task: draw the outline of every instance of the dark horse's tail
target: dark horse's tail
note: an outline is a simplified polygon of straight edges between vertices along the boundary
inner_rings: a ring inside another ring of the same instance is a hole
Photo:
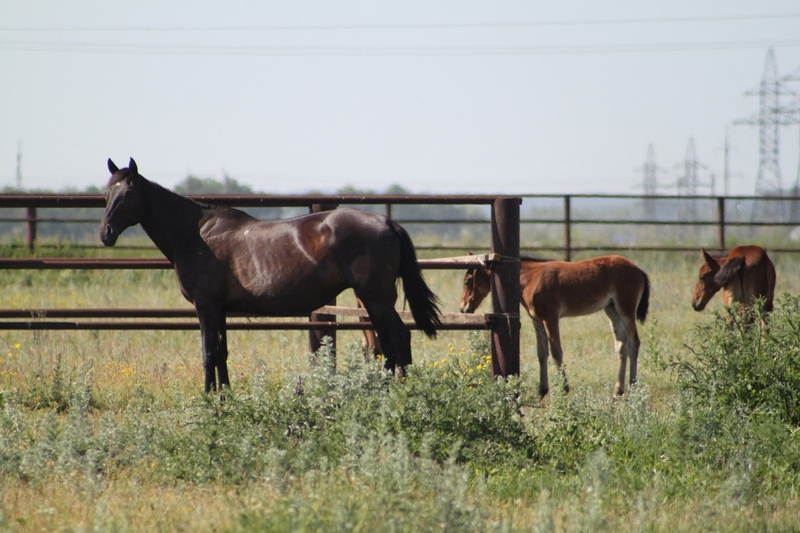
[[[649,277],[647,275],[644,271],[641,271],[643,278],[644,283],[643,292],[636,311],[636,317],[640,323],[644,323],[647,316],[649,307],[650,285]]]
[[[427,285],[422,275],[417,259],[415,248],[406,230],[392,220],[391,224],[400,239],[400,256],[399,275],[402,279],[406,298],[409,304],[413,318],[418,327],[429,337],[435,338],[437,334],[437,328],[441,326],[441,321],[439,315],[439,300]]]

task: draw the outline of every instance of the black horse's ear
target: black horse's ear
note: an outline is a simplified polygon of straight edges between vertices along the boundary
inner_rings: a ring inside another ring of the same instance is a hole
[[[131,174],[138,175],[138,168],[136,163],[133,158],[130,158],[129,165],[128,167]]]
[[[119,169],[110,158],[109,158],[107,162],[109,171],[112,174],[116,173]]]

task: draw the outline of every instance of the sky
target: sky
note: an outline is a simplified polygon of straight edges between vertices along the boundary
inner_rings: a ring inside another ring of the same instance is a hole
[[[744,94],[758,88],[769,47],[773,48],[779,77],[800,70],[800,5],[796,0],[656,1],[340,1],[73,1],[0,1],[0,188],[16,185],[19,152],[22,187],[63,190],[106,185],[108,157],[122,167],[133,156],[142,175],[170,188],[190,175],[218,179],[229,176],[263,193],[288,194],[317,190],[329,193],[347,185],[381,191],[396,183],[414,192],[505,194],[552,193],[641,193],[648,145],[653,145],[660,192],[673,195],[692,139],[703,183],[716,182],[716,194],[722,193],[726,131],[729,139],[729,193],[753,194],[759,165],[758,127],[732,123],[758,114],[758,97]],[[781,183],[788,188],[797,181],[800,155],[800,125],[780,129]],[[800,80],[785,86],[800,93]],[[783,103],[799,105],[796,95]]]

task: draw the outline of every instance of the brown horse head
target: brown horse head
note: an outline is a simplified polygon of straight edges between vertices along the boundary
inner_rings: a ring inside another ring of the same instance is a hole
[[[692,307],[697,311],[702,311],[706,306],[710,300],[722,287],[715,279],[722,267],[721,260],[715,258],[702,249],[701,252],[703,259],[703,263],[700,268],[698,278],[692,297]]]
[[[465,274],[463,284],[463,290],[459,308],[462,313],[473,313],[489,293],[491,288],[489,271],[480,269],[468,269]]]
[[[128,168],[120,169],[108,158],[108,168],[112,175],[109,181],[105,192],[106,208],[99,226],[99,236],[105,246],[114,246],[119,236],[124,230],[141,222],[143,203],[140,184],[142,179],[135,162],[131,157]]]

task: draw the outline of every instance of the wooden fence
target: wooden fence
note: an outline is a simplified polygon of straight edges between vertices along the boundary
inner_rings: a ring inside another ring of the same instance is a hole
[[[576,195],[523,195],[519,197],[477,196],[246,196],[192,196],[196,200],[210,204],[240,207],[305,207],[312,211],[333,208],[339,205],[382,205],[390,218],[394,205],[478,205],[488,209],[487,217],[464,219],[394,219],[404,225],[422,224],[489,225],[491,234],[491,253],[477,256],[421,261],[422,268],[492,268],[492,312],[475,320],[446,315],[444,329],[465,329],[488,328],[492,329],[492,354],[494,375],[511,375],[519,372],[519,250],[560,251],[567,261],[580,251],[695,251],[700,247],[721,250],[727,249],[729,232],[733,229],[769,229],[778,233],[798,226],[799,197],[710,196]],[[192,310],[121,309],[0,309],[0,329],[198,329],[197,321],[178,322],[163,319],[191,318]],[[98,195],[0,195],[0,223],[25,224],[25,246],[35,250],[39,223],[97,224],[98,219],[42,217],[39,211],[54,208],[104,208],[104,199]],[[662,234],[662,228],[700,228],[706,230],[705,239],[685,240],[673,245],[607,242],[579,243],[574,236],[578,229],[597,227],[653,226]],[[311,348],[318,346],[322,335],[335,336],[336,330],[370,328],[369,322],[336,322],[336,316],[358,313],[331,305],[316,312],[309,322],[240,322],[231,324],[231,329],[309,329]],[[88,269],[171,268],[166,259],[134,259],[130,258],[88,259],[51,258],[47,259],[0,259],[0,268],[53,269]],[[522,247],[519,240],[521,227],[562,227],[561,242]],[[614,216],[615,208],[603,214],[581,214],[579,204],[627,202],[637,204],[643,216]],[[771,252],[798,253],[800,247],[786,246],[786,235],[778,235],[778,239],[768,245]],[[555,203],[548,209],[528,208],[529,217],[521,218],[521,202],[529,205],[544,202]],[[431,245],[417,249],[466,250],[464,245]],[[665,217],[659,215],[658,203],[674,203]],[[25,216],[6,215],[12,210],[24,209]],[[120,321],[126,319],[150,318],[148,322]],[[106,319],[83,322],[66,319]],[[713,238],[708,237],[708,229],[712,230]]]
[[[237,207],[269,207],[296,206],[307,207],[312,213],[346,204],[363,204],[482,205],[490,207],[491,254],[420,261],[421,268],[428,269],[492,268],[492,312],[472,320],[459,316],[445,315],[441,329],[491,329],[492,375],[509,376],[519,374],[519,288],[520,212],[521,198],[488,196],[419,196],[192,196],[196,200],[209,204]],[[182,322],[160,320],[192,317],[195,313],[188,309],[87,309],[0,309],[0,330],[30,330],[53,329],[61,330],[158,329],[199,329],[198,321]],[[336,322],[336,315],[358,316],[363,319],[363,311],[341,308],[333,304],[313,312],[308,322],[230,322],[228,329],[308,329],[311,350],[318,348],[323,335],[335,338],[338,329],[370,329],[370,322]],[[52,258],[0,258],[0,269],[168,269],[172,265],[164,258],[104,258],[100,259]],[[0,208],[24,208],[27,214],[25,218],[27,245],[35,249],[38,221],[37,208],[102,208],[106,204],[102,196],[30,195],[0,195]],[[105,319],[80,322],[63,319]],[[144,322],[129,320],[142,318],[157,319]],[[0,219],[5,222],[14,221],[13,216]],[[94,221],[81,219],[81,224]]]

